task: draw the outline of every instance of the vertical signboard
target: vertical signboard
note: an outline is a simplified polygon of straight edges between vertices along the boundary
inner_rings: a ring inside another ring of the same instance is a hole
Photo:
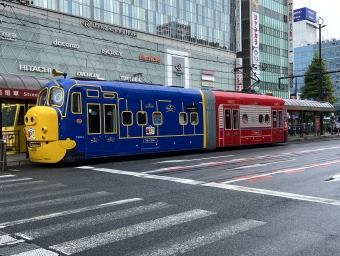
[[[241,0],[236,0],[235,18],[236,19],[235,23],[236,22],[235,26],[236,32],[236,52],[242,52],[242,43],[241,19]]]
[[[288,44],[289,58],[289,63],[293,63],[293,57],[294,59],[293,50],[294,50],[293,45],[293,21],[294,23],[293,15],[294,11],[293,10],[293,0],[288,0],[288,36],[288,40],[289,46]]]
[[[257,77],[260,78],[260,55],[259,44],[260,40],[259,25],[259,7],[258,0],[252,0],[252,26],[251,24],[252,32],[252,58],[253,70]]]
[[[243,62],[242,58],[236,58],[236,73],[235,71],[236,79],[236,91],[242,91],[243,89],[243,69],[239,67],[242,67],[243,63]]]
[[[191,87],[190,86],[189,71],[189,54],[186,52],[176,51],[178,50],[167,49],[167,59],[166,63],[167,65],[166,69],[167,85],[170,86],[177,86],[187,88]]]

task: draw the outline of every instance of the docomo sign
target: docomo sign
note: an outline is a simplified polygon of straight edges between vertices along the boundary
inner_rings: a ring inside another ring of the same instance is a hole
[[[162,62],[162,59],[159,57],[145,56],[141,54],[139,56],[140,61],[141,60],[160,63]]]
[[[4,89],[0,89],[0,98],[10,98],[27,99],[37,99],[39,92],[39,90],[33,90],[17,89],[8,88]]]
[[[56,46],[64,47],[69,48],[79,49],[79,45],[78,44],[74,44],[66,42],[58,41],[60,40],[56,39],[53,41],[53,45]]]
[[[87,77],[94,78],[99,78],[100,76],[99,74],[95,73],[91,73],[87,72],[77,71],[77,76]]]

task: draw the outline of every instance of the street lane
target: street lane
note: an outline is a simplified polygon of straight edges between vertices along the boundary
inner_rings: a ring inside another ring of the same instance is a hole
[[[338,179],[338,141],[332,141],[332,146],[327,142],[248,148],[188,155],[178,155],[159,158],[131,159],[124,161],[86,163],[86,165],[53,167],[40,166],[23,169],[15,173],[0,175],[0,190],[1,196],[0,223],[0,255],[76,255],[227,255],[277,255],[336,255],[340,249],[339,243],[338,216],[340,201],[336,193],[340,185]]]

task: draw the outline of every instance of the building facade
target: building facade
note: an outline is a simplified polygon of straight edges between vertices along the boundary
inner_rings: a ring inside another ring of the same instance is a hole
[[[335,71],[340,70],[340,40],[335,39],[327,40],[321,40],[321,59],[325,62],[327,71]],[[319,53],[319,43],[314,43],[316,44],[312,44],[300,47],[294,49],[294,75],[303,75],[306,71],[312,60],[315,53]],[[333,105],[337,109],[337,113],[340,114],[340,73],[330,73],[331,80],[333,85],[334,95],[337,100]],[[293,95],[301,93],[301,87],[304,86],[304,77],[295,78],[294,87],[290,90]]]
[[[287,0],[274,0],[270,1],[262,0],[242,0],[242,9],[241,13],[242,21],[242,52],[237,52],[237,57],[242,58],[243,62],[243,68],[244,76],[243,80],[245,88],[252,86],[262,92],[272,91],[274,95],[285,98],[289,97],[288,80],[282,80],[280,89],[278,83],[280,77],[284,77],[288,75],[288,34],[289,29],[288,24],[288,4]],[[260,80],[260,82],[255,84],[256,80]]]
[[[164,85],[191,88],[234,90],[236,85],[234,69],[236,56],[235,49],[234,0],[194,1],[186,0],[182,1],[172,0],[161,1],[147,0],[105,1],[82,0],[76,1],[56,0],[35,0],[33,5],[22,5],[14,1],[0,7],[2,21],[0,25],[1,41],[0,73],[41,77],[51,77],[50,73],[53,68],[68,73],[68,77],[99,77],[108,80],[131,80]]]

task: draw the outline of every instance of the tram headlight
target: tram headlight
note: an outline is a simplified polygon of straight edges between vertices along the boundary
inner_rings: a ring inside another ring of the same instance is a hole
[[[45,133],[48,131],[47,127],[42,127],[42,132]]]

